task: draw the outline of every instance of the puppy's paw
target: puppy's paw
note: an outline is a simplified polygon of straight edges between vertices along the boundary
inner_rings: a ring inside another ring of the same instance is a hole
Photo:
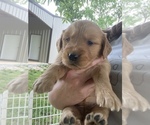
[[[150,105],[148,101],[138,93],[134,90],[132,91],[127,90],[123,90],[123,107],[126,108],[130,109],[134,111],[140,110],[141,111],[145,111],[149,109],[150,109]]]
[[[48,79],[40,77],[40,78],[37,79],[34,83],[33,88],[34,92],[41,93],[48,92],[52,90],[54,83],[55,85],[55,80],[51,79],[53,78],[48,78]]]
[[[65,75],[68,70],[68,68],[62,65],[53,65],[53,64],[34,82],[34,85],[33,90],[38,93],[48,92],[52,90],[53,87],[57,80],[61,78]]]
[[[64,116],[61,120],[61,121],[59,125],[81,125],[81,124],[80,120],[75,118],[75,116],[71,115],[68,115]]]
[[[94,112],[87,114],[85,118],[84,125],[107,125],[107,119],[103,117],[103,114],[101,113],[92,113]]]
[[[102,90],[97,93],[96,97],[97,99],[96,98],[97,104],[101,107],[105,107],[111,109],[111,111],[115,111],[113,110],[119,111],[121,108],[121,103],[119,99],[113,91],[105,89],[106,90]]]
[[[7,87],[8,91],[16,94],[20,94],[24,93],[28,91],[28,72],[25,72],[25,73],[14,79],[8,83]]]

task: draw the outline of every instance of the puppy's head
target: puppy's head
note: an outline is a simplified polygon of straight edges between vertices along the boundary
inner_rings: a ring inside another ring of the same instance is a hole
[[[107,56],[111,51],[111,47],[105,35],[99,27],[94,23],[90,21],[84,20],[82,21],[77,21],[72,24],[65,30],[63,32],[60,39],[57,41],[57,45],[58,51],[62,52],[62,63],[68,67],[72,69],[79,69],[86,68],[93,60],[103,56],[103,58],[106,58]]]

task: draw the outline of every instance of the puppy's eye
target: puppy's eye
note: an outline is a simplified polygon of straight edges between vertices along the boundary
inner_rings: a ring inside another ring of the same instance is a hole
[[[94,44],[93,42],[89,40],[88,42],[87,40],[87,44],[90,46]]]
[[[66,40],[64,41],[69,42],[70,41],[70,37],[68,37],[64,39]]]

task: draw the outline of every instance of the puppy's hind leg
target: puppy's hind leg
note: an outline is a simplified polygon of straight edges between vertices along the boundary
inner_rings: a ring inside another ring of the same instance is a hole
[[[81,115],[79,111],[76,107],[72,106],[73,107],[68,107],[64,109],[62,114],[60,124],[58,125],[81,125],[81,121],[80,121],[81,119]]]
[[[92,109],[91,113],[87,114],[85,118],[84,125],[107,125],[107,121],[109,114],[109,109],[108,108],[98,107],[100,106],[96,106]]]

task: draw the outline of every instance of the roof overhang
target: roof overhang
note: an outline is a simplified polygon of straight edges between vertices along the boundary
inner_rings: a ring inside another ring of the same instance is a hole
[[[8,0],[1,0],[0,3],[0,11],[3,12],[5,13],[3,14],[7,13],[7,14],[12,16],[26,23],[28,23],[28,10],[12,2]]]

